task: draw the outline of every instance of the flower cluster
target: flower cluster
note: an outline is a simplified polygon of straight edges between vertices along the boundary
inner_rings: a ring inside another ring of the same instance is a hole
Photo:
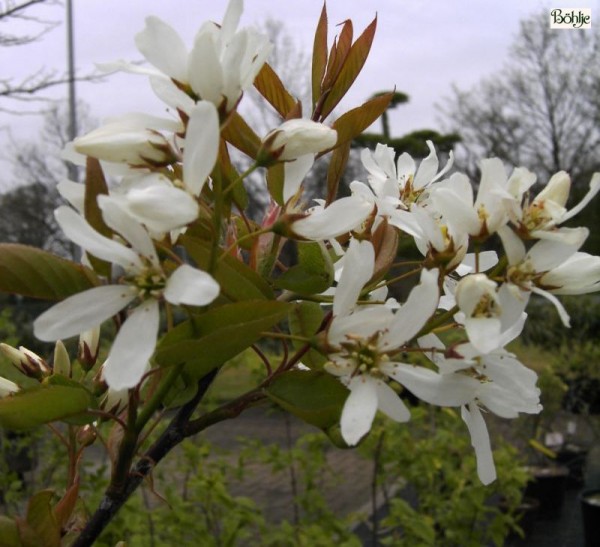
[[[149,374],[166,366],[197,380],[223,365],[223,361],[269,336],[284,341],[284,357],[279,366],[268,365],[267,379],[256,389],[266,398],[281,379],[313,374],[348,389],[339,405],[341,434],[347,445],[356,445],[369,431],[378,409],[398,423],[411,419],[402,395],[405,389],[427,404],[459,408],[476,452],[480,479],[487,484],[496,478],[484,413],[488,411],[505,418],[541,411],[536,375],[504,348],[521,333],[532,293],[552,301],[566,326],[570,320],[556,295],[582,294],[600,290],[600,258],[580,251],[589,230],[564,226],[600,191],[600,174],[593,175],[588,194],[574,209],[566,209],[571,183],[567,173],[557,173],[535,194],[536,176],[521,166],[509,171],[498,158],[483,159],[479,182],[453,170],[453,154],[442,167],[434,146],[428,141],[429,155],[419,162],[382,144],[361,154],[366,180],[351,182],[348,196],[335,197],[352,138],[361,133],[387,106],[380,97],[330,122],[326,119],[348,87],[340,74],[354,70],[359,51],[315,56],[312,112],[302,119],[302,108],[266,63],[271,47],[266,37],[251,29],[238,29],[243,0],[231,0],[221,24],[204,23],[189,48],[169,25],[152,16],[134,41],[151,68],[120,61],[104,68],[147,75],[154,92],[170,109],[164,118],[137,113],[114,119],[70,144],[64,155],[95,170],[83,184],[65,180],[58,188],[69,204],[57,208],[55,218],[67,237],[84,250],[83,262],[94,285],[61,301],[36,318],[33,331],[41,340],[54,341],[80,334],[82,342],[79,360],[87,371],[96,364],[99,326],[111,318],[116,326],[115,338],[102,337],[108,350],[93,378],[108,385],[103,407],[116,414],[126,406],[147,404],[139,389]],[[238,113],[238,103],[259,76],[258,90],[280,115],[280,124],[265,135],[257,135]],[[334,152],[327,178],[327,198],[305,203],[304,186],[316,157]],[[271,202],[262,222],[249,218],[244,178],[255,172],[266,174],[262,190]],[[320,302],[311,331],[285,330],[293,321],[277,323],[305,303]],[[412,239],[423,260],[405,260],[397,253],[402,239]],[[9,350],[15,364],[42,370],[25,350]],[[250,169],[237,168],[229,155],[233,147],[246,154]],[[300,358],[310,350],[318,350],[323,358],[300,368]],[[296,261],[284,263],[281,255],[285,243],[298,249]],[[20,386],[2,381],[0,395],[15,398]],[[230,324],[237,321],[233,309],[247,319],[234,341]],[[403,299],[396,290],[397,283],[417,279]],[[294,358],[288,350],[287,342],[305,344]],[[283,407],[294,410],[294,391]],[[98,172],[113,176],[110,188]],[[485,250],[490,243],[504,252]],[[175,383],[156,392],[164,395]]]

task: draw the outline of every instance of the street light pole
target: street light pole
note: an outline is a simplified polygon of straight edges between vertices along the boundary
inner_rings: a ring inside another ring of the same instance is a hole
[[[73,11],[72,0],[67,0],[66,5],[67,46],[68,60],[68,105],[69,119],[68,136],[71,141],[77,136],[77,118],[76,97],[75,78],[74,47],[73,24]],[[69,178],[74,181],[78,181],[79,175],[77,166],[68,162],[68,168]]]

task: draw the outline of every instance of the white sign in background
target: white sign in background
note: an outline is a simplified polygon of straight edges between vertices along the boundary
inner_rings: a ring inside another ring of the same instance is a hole
[[[554,8],[550,10],[550,29],[591,29],[591,8]]]

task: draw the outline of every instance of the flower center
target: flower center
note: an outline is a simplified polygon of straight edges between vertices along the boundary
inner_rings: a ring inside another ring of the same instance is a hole
[[[351,376],[359,374],[369,374],[374,377],[382,379],[386,377],[384,373],[379,368],[382,363],[389,361],[388,355],[380,352],[377,342],[382,332],[377,332],[366,339],[351,335],[347,335],[347,341],[341,344],[343,350],[340,355],[345,360],[355,366]]]
[[[125,279],[129,284],[135,286],[138,290],[139,297],[143,299],[149,297],[157,298],[161,295],[166,285],[166,278],[163,272],[151,267],[147,267],[142,271]]]
[[[473,317],[484,317],[488,318],[500,316],[501,311],[497,301],[492,294],[488,293],[484,293],[481,297],[478,303],[475,307],[471,315]]]

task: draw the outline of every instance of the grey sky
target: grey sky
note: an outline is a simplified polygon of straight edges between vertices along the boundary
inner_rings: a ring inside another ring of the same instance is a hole
[[[592,25],[600,24],[599,1],[579,0],[546,2],[535,0],[329,0],[330,43],[335,31],[334,25],[348,18],[353,19],[356,37],[378,13],[378,27],[371,55],[354,89],[342,104],[342,110],[360,104],[374,92],[395,87],[411,96],[410,103],[397,109],[392,116],[392,130],[397,134],[424,127],[437,128],[435,103],[449,95],[452,83],[465,89],[502,66],[521,19],[534,11],[554,7],[592,7]],[[140,59],[133,40],[134,35],[142,29],[146,15],[157,15],[171,24],[190,45],[197,28],[206,19],[220,21],[225,10],[227,0],[75,0],[76,65],[82,73],[91,70],[95,62]],[[91,105],[92,113],[100,119],[131,111],[141,111],[160,114],[165,108],[152,94],[143,76],[115,75],[102,84],[78,84],[78,96]],[[283,21],[293,38],[303,47],[310,49],[316,23],[322,7],[322,0],[246,0],[242,26],[252,25],[269,17]],[[65,62],[65,28],[62,24],[37,44],[21,48],[0,48],[0,66],[3,74],[20,78],[43,66],[61,69]],[[9,127],[16,139],[34,139],[39,122],[35,118],[13,117],[0,113],[0,127]],[[64,15],[61,7],[38,9],[41,16],[58,21]],[[66,93],[66,87],[52,91],[54,98]],[[19,32],[14,26],[10,32]]]

